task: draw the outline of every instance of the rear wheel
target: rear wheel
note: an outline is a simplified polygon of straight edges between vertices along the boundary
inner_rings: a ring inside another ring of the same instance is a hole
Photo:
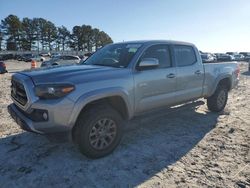
[[[101,106],[96,105],[92,107],[80,115],[73,131],[73,139],[78,146],[81,152],[85,155],[90,158],[98,158],[103,157],[111,153],[119,144],[122,137],[122,118],[120,114],[109,105]]]
[[[228,90],[227,88],[220,85],[219,85],[216,90],[214,94],[211,97],[207,98],[207,105],[209,110],[211,111],[218,112],[222,111],[225,107],[228,99]]]

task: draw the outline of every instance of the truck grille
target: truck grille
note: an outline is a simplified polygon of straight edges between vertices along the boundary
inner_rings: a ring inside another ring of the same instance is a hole
[[[19,103],[23,106],[25,106],[27,102],[27,97],[25,89],[23,85],[23,84],[20,83],[12,79],[11,82],[11,95],[15,100],[15,101]]]

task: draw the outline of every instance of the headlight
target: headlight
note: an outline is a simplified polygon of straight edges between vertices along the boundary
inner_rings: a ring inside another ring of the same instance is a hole
[[[35,87],[35,92],[36,96],[37,96],[42,99],[54,99],[62,97],[68,94],[74,90],[76,88],[73,85],[69,84],[43,84]]]

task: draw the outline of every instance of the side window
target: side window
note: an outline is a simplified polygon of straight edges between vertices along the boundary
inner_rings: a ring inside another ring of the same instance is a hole
[[[177,65],[179,67],[192,65],[193,64],[197,61],[195,52],[193,48],[194,47],[182,45],[175,45],[174,48],[174,54]]]
[[[154,58],[158,59],[159,63],[159,68],[164,68],[171,67],[171,61],[169,49],[168,45],[155,45],[150,47],[143,53],[143,54],[140,60],[144,59],[145,58]]]

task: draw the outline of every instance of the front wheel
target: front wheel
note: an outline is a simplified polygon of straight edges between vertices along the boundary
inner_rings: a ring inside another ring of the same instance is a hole
[[[73,139],[78,146],[81,152],[85,155],[90,158],[98,158],[103,157],[111,153],[119,144],[122,137],[122,118],[120,114],[109,105],[102,106],[104,105],[96,105],[81,114],[77,122],[73,131]]]
[[[225,87],[219,85],[214,94],[208,98],[207,99],[207,105],[209,110],[211,111],[218,112],[222,111],[225,107],[228,99],[228,89]]]

